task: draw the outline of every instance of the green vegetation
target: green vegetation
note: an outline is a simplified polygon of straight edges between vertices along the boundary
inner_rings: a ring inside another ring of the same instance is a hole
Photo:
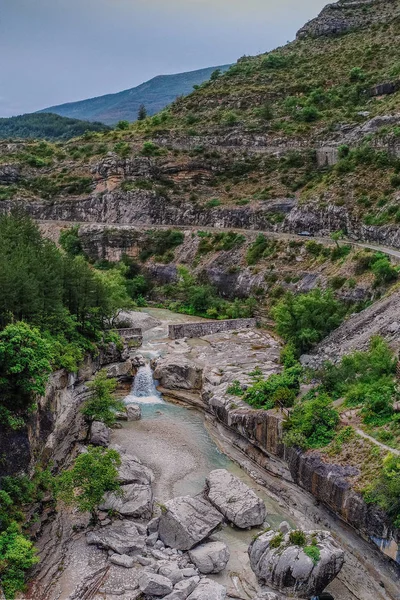
[[[276,322],[276,331],[282,336],[284,340],[291,343],[299,353],[306,352],[340,324],[345,314],[345,309],[333,296],[330,290],[323,292],[318,288],[306,294],[295,295],[289,292],[272,310],[272,314]]]
[[[285,443],[289,446],[296,446],[303,449],[324,447],[334,438],[336,429],[339,423],[339,415],[337,410],[333,407],[331,398],[325,393],[320,393],[303,399],[296,403],[285,424],[286,432],[284,439]]]
[[[60,234],[59,241],[60,245],[68,255],[72,256],[77,256],[83,254],[82,244],[79,237],[79,224],[70,228],[62,230]]]
[[[199,231],[198,236],[200,239],[198,250],[198,254],[205,254],[209,252],[226,250],[227,251],[241,247],[245,241],[245,237],[232,231],[224,232],[213,234],[209,232]]]
[[[170,262],[173,258],[173,250],[183,243],[184,239],[184,235],[181,231],[169,229],[171,230],[156,230],[147,232],[148,239],[146,242],[145,246],[140,253],[139,257],[141,261],[145,261],[150,257],[154,256],[156,260],[159,260],[163,262]]]
[[[279,548],[281,545],[283,541],[284,535],[280,532],[273,537],[269,543],[269,548],[274,549]]]
[[[261,378],[255,381],[255,383],[247,389],[243,396],[243,400],[253,407],[258,408],[270,409],[274,407],[291,407],[300,388],[300,379],[302,372],[302,368],[297,362],[295,365],[284,369],[283,373],[279,374],[274,374],[265,380]]]
[[[25,587],[25,574],[38,560],[34,546],[20,531],[18,525],[14,522],[6,529],[0,533],[0,581],[4,591],[7,600],[12,600],[18,591],[24,591]]]
[[[104,423],[108,426],[112,426],[116,420],[116,412],[124,410],[124,402],[115,399],[113,395],[117,386],[117,381],[114,379],[109,379],[106,370],[101,370],[95,375],[94,379],[87,384],[90,394],[89,399],[85,401],[81,411],[89,422],[96,421],[100,421]]]
[[[245,318],[253,316],[257,301],[251,297],[245,300],[236,299],[229,301],[221,298],[218,294],[216,289],[211,284],[200,284],[192,274],[184,267],[180,266],[178,269],[178,278],[177,282],[165,285],[155,290],[155,293],[165,300],[172,299],[165,304],[169,309],[177,312],[217,319]]]
[[[93,269],[82,256],[69,256],[59,250],[54,243],[41,237],[38,226],[23,214],[15,213],[9,216],[0,216],[0,283],[2,291],[0,298],[0,387],[1,391],[0,412],[1,422],[16,428],[34,406],[36,397],[42,394],[51,369],[62,367],[75,372],[85,352],[97,352],[97,347],[103,343],[103,330],[113,325],[113,320],[120,310],[132,304],[127,291],[124,273],[119,270],[108,272],[100,272]]]
[[[386,511],[388,515],[392,518],[395,526],[400,528],[400,457],[389,453],[384,460],[382,470],[374,482],[367,487],[364,493],[364,497],[367,502],[372,502],[377,504]]]
[[[56,491],[57,497],[67,504],[75,504],[80,512],[90,512],[93,522],[97,522],[97,510],[104,500],[105,493],[111,491],[117,494],[121,494],[117,468],[121,465],[121,460],[117,451],[98,447],[88,446],[87,450],[78,456],[72,468],[59,475],[56,481]]]
[[[311,546],[306,546],[303,548],[303,552],[312,560],[314,564],[318,563],[321,557],[321,554],[319,548],[315,545],[309,545]]]
[[[296,545],[302,547],[306,544],[307,538],[306,540],[306,536],[303,531],[299,530],[294,530],[289,533],[289,542],[294,545]]]
[[[15,138],[26,138],[56,140],[67,140],[74,137],[81,136],[87,131],[98,132],[110,131],[110,128],[99,122],[91,122],[70,118],[63,117],[56,114],[48,113],[33,113],[9,118],[0,118],[0,139]]]

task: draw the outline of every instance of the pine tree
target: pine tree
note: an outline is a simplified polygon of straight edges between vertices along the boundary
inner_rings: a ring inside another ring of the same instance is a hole
[[[147,116],[147,112],[146,108],[144,104],[143,104],[139,107],[138,114],[138,120],[141,121],[145,120]]]

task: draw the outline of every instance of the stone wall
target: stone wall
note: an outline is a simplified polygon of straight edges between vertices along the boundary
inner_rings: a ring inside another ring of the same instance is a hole
[[[238,319],[215,321],[206,321],[202,322],[178,324],[169,326],[168,334],[170,339],[196,338],[217,333],[228,331],[232,331],[256,327],[256,321],[253,317],[248,319]]]

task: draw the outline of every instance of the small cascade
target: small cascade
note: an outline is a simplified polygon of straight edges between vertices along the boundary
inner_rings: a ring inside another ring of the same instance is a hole
[[[151,367],[148,362],[146,365],[139,368],[133,382],[131,393],[126,397],[124,401],[126,404],[137,403],[143,403],[154,404],[163,403],[162,397],[157,390]]]

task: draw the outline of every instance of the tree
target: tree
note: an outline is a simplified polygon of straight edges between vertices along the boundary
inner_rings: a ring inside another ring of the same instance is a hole
[[[141,104],[138,111],[138,118],[137,116],[138,121],[144,121],[147,117],[147,112],[146,108],[144,104]]]
[[[14,413],[31,408],[36,397],[44,394],[48,376],[51,371],[52,348],[50,343],[43,337],[37,328],[33,328],[22,321],[8,326],[0,333],[0,384],[1,400],[6,409]]]
[[[297,445],[305,449],[322,447],[331,442],[335,434],[335,430],[339,422],[339,415],[337,411],[333,406],[331,398],[325,393],[321,393],[313,398],[301,401],[296,404],[285,426],[289,430],[284,439],[286,445]]]
[[[213,71],[210,77],[210,81],[214,81],[220,78],[222,74],[221,69],[217,69]]]
[[[86,385],[90,391],[90,397],[84,404],[81,411],[89,421],[100,421],[109,426],[113,425],[115,421],[115,412],[124,409],[124,403],[114,398],[113,394],[116,389],[117,383],[114,378],[109,379],[106,370],[101,370],[96,375],[92,381]]]
[[[296,295],[289,293],[272,309],[272,314],[276,322],[276,329],[286,342],[292,342],[299,352],[305,352],[313,345],[318,342],[341,323],[345,313],[344,307],[334,298],[331,290],[323,291],[316,289],[306,294]]]
[[[117,123],[116,128],[116,129],[123,130],[128,130],[130,125],[128,120],[121,120]]]
[[[79,235],[79,225],[78,225],[62,230],[59,237],[59,243],[66,253],[72,256],[77,256],[83,254],[83,250],[81,241]]]
[[[56,480],[56,496],[67,504],[75,504],[80,512],[90,512],[93,522],[97,521],[97,509],[103,503],[106,492],[114,492],[121,496],[120,484],[118,478],[118,468],[121,463],[120,454],[115,450],[89,446],[86,451],[78,456],[73,467],[59,475]]]
[[[339,248],[339,240],[343,239],[344,235],[344,232],[341,230],[332,233],[330,237],[336,243],[336,247]]]
[[[367,502],[372,502],[377,504],[384,509],[393,520],[396,527],[400,527],[400,457],[389,453],[385,458],[383,462],[383,468],[375,481],[368,486],[365,492],[364,497]]]
[[[16,592],[25,590],[25,572],[40,560],[36,555],[36,551],[32,543],[25,536],[21,534],[17,523],[13,522],[7,529],[0,534],[0,581],[7,599],[8,600],[14,599]]]

